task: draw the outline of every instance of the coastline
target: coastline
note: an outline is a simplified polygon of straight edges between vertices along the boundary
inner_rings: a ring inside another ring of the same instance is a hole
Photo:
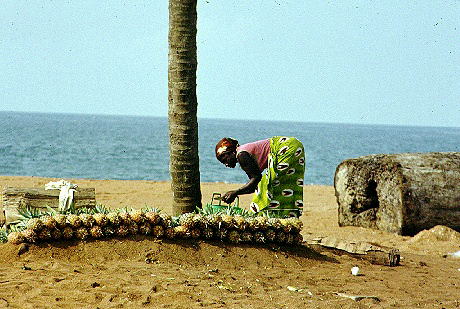
[[[95,188],[96,192],[96,203],[112,208],[126,207],[141,208],[146,206],[158,208],[171,214],[172,194],[169,181],[137,180],[114,180],[78,179],[66,178],[65,180],[84,188]],[[304,185],[304,202],[307,207],[318,203],[335,204],[335,198],[333,195],[333,187],[325,185]],[[52,178],[32,176],[0,176],[0,188],[8,187],[27,187],[44,188],[45,184],[51,181],[57,181],[61,178]],[[213,192],[225,193],[227,191],[237,188],[243,184],[232,183],[216,182],[211,183],[205,182],[201,182],[202,200],[203,205],[210,202]],[[249,194],[240,196],[240,206],[249,205],[252,195]]]
[[[385,307],[412,308],[421,306],[456,308],[458,303],[458,259],[444,257],[447,253],[460,250],[460,232],[444,240],[431,230],[424,231],[413,237],[400,236],[381,231],[357,227],[339,227],[337,221],[337,208],[333,186],[305,185],[304,212],[301,219],[304,224],[302,235],[306,240],[322,237],[333,237],[350,242],[362,241],[399,249],[403,258],[399,267],[375,265],[342,252],[306,246],[292,248],[268,245],[259,246],[226,244],[218,241],[197,241],[193,240],[171,241],[141,236],[83,241],[64,241],[31,245],[25,253],[18,254],[18,246],[8,243],[0,245],[0,270],[2,294],[0,306],[74,308],[83,306],[108,308],[115,307],[142,307],[148,305],[158,308],[172,307],[177,308],[267,308],[266,295],[273,297],[273,308],[344,308]],[[82,187],[95,187],[97,203],[116,208],[125,206],[138,208],[151,205],[169,213],[172,198],[169,181],[65,179]],[[0,176],[0,187],[43,187],[46,183],[60,179],[28,176]],[[224,192],[241,184],[217,183],[202,183],[203,204],[207,203],[213,192]],[[360,300],[359,305],[353,300],[337,296],[337,292],[352,295],[372,295],[379,299]],[[361,276],[350,275],[350,269],[359,265]],[[251,195],[241,197],[241,206],[249,202]]]
[[[393,247],[412,253],[425,255],[429,254],[442,255],[448,252],[458,251],[460,247],[460,232],[457,239],[452,239],[448,241],[439,241],[436,237],[437,232],[423,231],[417,237],[401,236],[378,230],[350,226],[344,227],[339,227],[337,217],[337,206],[334,187],[325,185],[304,185],[304,212],[300,218],[304,224],[302,234],[305,239],[313,239],[317,237],[332,237],[351,242],[371,242],[382,246]],[[145,207],[154,207],[172,215],[172,194],[169,181],[131,180],[111,180],[77,179],[66,178],[66,180],[83,188],[96,188],[96,203],[109,208],[120,208],[125,207],[138,209]],[[61,180],[57,178],[53,178],[30,176],[0,176],[0,187],[2,191],[5,186],[16,187],[28,187],[43,188],[47,182]],[[213,192],[225,192],[236,188],[242,184],[220,182],[214,183],[202,182],[201,186],[203,206],[209,203]],[[240,195],[240,207],[247,208],[252,198],[252,194]]]

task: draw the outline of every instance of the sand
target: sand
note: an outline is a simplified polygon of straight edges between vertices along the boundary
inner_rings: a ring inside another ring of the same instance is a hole
[[[270,245],[232,245],[219,242],[193,241],[166,241],[140,236],[130,238],[80,242],[72,241],[31,245],[27,252],[18,256],[18,246],[0,243],[0,307],[25,308],[141,308],[145,307],[158,308],[460,308],[460,258],[453,258],[447,253],[460,251],[460,233],[441,226],[420,233],[414,237],[403,237],[380,231],[354,227],[338,227],[337,222],[337,209],[333,186],[305,186],[305,211],[301,218],[304,223],[303,235],[305,239],[326,236],[352,241],[364,241],[400,249],[402,258],[401,265],[396,267],[377,265],[343,252],[305,245],[293,247]],[[154,206],[170,213],[171,197],[170,184],[166,182],[68,179],[82,187],[95,187],[97,202],[108,207],[134,207]],[[59,180],[50,178],[1,176],[0,187],[42,187],[46,182]],[[203,204],[208,202],[213,192],[223,192],[235,188],[238,184],[202,183]],[[347,298],[343,294],[375,297],[358,300]],[[354,265],[360,268],[360,276],[351,275],[350,270]],[[241,196],[241,205],[247,205],[251,196]]]

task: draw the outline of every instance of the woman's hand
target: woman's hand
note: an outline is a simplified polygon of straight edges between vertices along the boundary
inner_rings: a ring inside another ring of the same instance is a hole
[[[235,200],[238,195],[237,195],[236,191],[227,191],[222,198],[223,201],[229,204],[230,204]]]

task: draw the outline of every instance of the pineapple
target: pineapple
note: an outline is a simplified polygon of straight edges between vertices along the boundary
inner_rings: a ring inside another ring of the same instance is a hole
[[[221,215],[217,214],[212,214],[207,216],[207,222],[208,226],[212,227],[216,229],[220,227],[220,222],[221,224],[222,219]]]
[[[276,233],[276,241],[279,243],[285,243],[287,236],[286,232],[280,231]]]
[[[169,239],[174,239],[177,235],[177,234],[174,228],[172,227],[170,227],[165,229],[164,236]]]
[[[163,237],[165,229],[162,225],[155,225],[152,230],[152,233],[154,237],[159,238]]]
[[[152,232],[152,228],[150,224],[151,223],[146,222],[144,223],[139,226],[139,233],[145,235],[150,235]]]
[[[164,228],[167,228],[171,226],[172,222],[172,217],[166,214],[160,214],[160,219],[161,219],[160,221]]]
[[[138,233],[139,229],[139,227],[137,223],[133,221],[128,225],[129,233],[129,234],[134,235],[136,235]]]
[[[225,240],[227,238],[228,234],[228,229],[227,229],[223,227],[220,227],[222,228],[216,230],[216,234],[217,238],[219,238],[221,240]]]
[[[8,234],[8,242],[9,242],[16,245],[25,242],[26,240],[24,236],[21,232],[10,232],[12,233]]]
[[[52,238],[51,231],[47,228],[43,228],[38,232],[38,236],[39,240],[43,240],[42,241],[51,239]]]
[[[234,226],[233,217],[233,216],[225,214],[224,214],[221,216],[222,220],[222,225],[227,228],[232,228]]]
[[[121,221],[124,225],[129,226],[133,221],[129,213],[125,212],[123,212],[119,214],[119,216],[121,220]]]
[[[83,226],[89,228],[90,228],[94,225],[95,221],[95,220],[92,215],[88,214],[80,214],[79,216],[81,220]]]
[[[274,242],[276,238],[276,232],[271,228],[270,228],[266,230],[265,233],[266,240],[269,242]]]
[[[132,219],[135,223],[140,224],[144,223],[146,220],[146,219],[142,210],[138,209],[137,210],[133,210],[130,214],[130,215]]]
[[[159,223],[161,218],[160,217],[159,213],[152,211],[148,211],[150,212],[146,212],[144,215],[146,219],[152,226],[157,224]]]
[[[282,225],[282,230],[286,233],[292,232],[291,231],[293,226],[292,225],[290,219],[284,218],[282,219],[280,219],[280,221]]]
[[[118,226],[123,223],[122,222],[120,217],[118,213],[114,212],[111,212],[107,214],[107,218],[110,224],[111,224],[115,227],[119,227]]]
[[[55,215],[54,216],[54,220],[55,218],[57,228],[62,229],[66,226],[67,222],[67,217],[65,215],[61,214],[57,214]]]
[[[248,227],[250,230],[254,231],[258,230],[258,222],[257,222],[255,217],[251,217],[247,219]]]
[[[48,216],[43,216],[41,219],[43,223],[43,225],[47,228],[51,230],[56,228],[57,226],[57,222],[54,217],[50,216],[46,215]]]
[[[297,234],[295,234],[294,237],[294,244],[301,244],[303,241],[303,236],[299,233]]]
[[[34,230],[32,231],[39,232],[44,226],[44,225],[42,221],[40,219],[36,218],[31,218],[33,219],[29,219],[26,225],[27,229]]]
[[[27,229],[23,231],[22,230],[22,234],[27,243],[34,243],[38,241],[38,233],[32,229]]]
[[[90,230],[89,232],[91,236],[92,237],[96,239],[100,238],[104,236],[103,231],[101,227],[97,225],[94,225]]]
[[[258,230],[265,231],[268,227],[268,218],[263,216],[259,216],[255,218],[255,219],[257,223],[256,224],[258,228],[257,228]]]
[[[202,233],[204,238],[207,239],[212,239],[214,236],[214,230],[210,227],[206,227],[204,228]]]
[[[234,223],[235,227],[236,228],[241,231],[243,231],[247,228],[248,224],[248,223],[244,217],[240,215],[235,215],[233,218]]]
[[[303,222],[300,219],[293,217],[288,219],[290,222],[292,226],[292,231],[296,233],[300,232],[302,230],[303,226]]]
[[[179,218],[179,224],[183,226],[188,229],[191,229],[195,227],[194,220],[193,221],[194,214],[192,213],[183,213]]]
[[[200,237],[201,236],[201,232],[198,228],[194,228],[190,230],[190,237],[196,239]]]
[[[274,230],[278,230],[282,228],[282,223],[281,225],[280,219],[276,218],[269,218],[268,221],[268,226],[274,229]]]
[[[244,242],[249,243],[253,241],[254,237],[252,233],[248,231],[246,231],[242,233],[241,237],[241,241]]]
[[[116,234],[116,230],[111,226],[107,225],[103,227],[102,228],[102,232],[103,230],[104,237],[111,237]]]
[[[260,231],[258,231],[254,233],[254,241],[257,243],[265,243],[266,241],[266,239],[264,233]]]
[[[193,219],[194,226],[201,229],[202,228],[204,228],[207,224],[207,218],[204,216],[200,214],[194,214]]]
[[[79,227],[74,233],[75,237],[80,240],[84,240],[88,238],[90,234],[89,235],[88,229],[84,227]]]
[[[55,228],[51,230],[51,238],[54,240],[60,240],[62,237],[62,233],[60,229],[56,228]]]
[[[68,215],[67,219],[71,227],[76,230],[77,229],[82,225],[82,222],[79,216],[74,214],[70,214],[72,215]]]
[[[109,222],[109,221],[106,214],[102,213],[97,213],[93,215],[94,220],[96,225],[102,227],[106,226]]]
[[[120,226],[116,227],[116,232],[115,232],[117,236],[123,237],[129,234],[129,227],[125,225],[118,225]]]
[[[74,236],[74,232],[72,228],[70,226],[66,226],[62,231],[62,237],[65,239],[70,239]]]
[[[228,234],[228,240],[232,243],[239,243],[241,239],[240,234],[237,230],[231,230]]]
[[[178,226],[174,227],[174,231],[175,231],[177,237],[179,237],[188,238],[190,235],[189,230],[183,226],[179,225],[181,226]]]

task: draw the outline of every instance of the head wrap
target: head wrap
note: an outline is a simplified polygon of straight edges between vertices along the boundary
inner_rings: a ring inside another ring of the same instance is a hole
[[[226,137],[228,138],[222,138],[217,144],[215,148],[215,153],[216,157],[218,157],[225,152],[231,152],[236,151],[236,149],[239,145],[237,140],[230,138]]]

